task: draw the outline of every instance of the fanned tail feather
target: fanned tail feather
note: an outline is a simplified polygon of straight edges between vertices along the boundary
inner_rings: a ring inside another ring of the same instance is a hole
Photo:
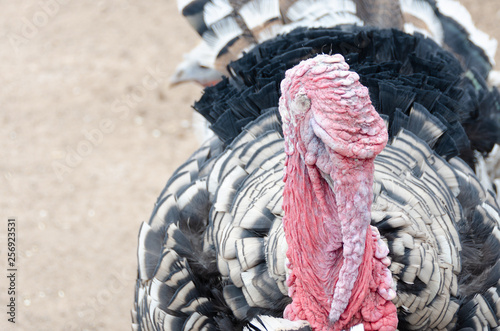
[[[497,42],[475,27],[466,9],[455,0],[287,0],[244,0],[240,1],[218,0],[178,0],[179,9],[203,39],[197,50],[202,48],[203,52],[193,51],[178,68],[172,79],[174,83],[194,80],[206,86],[212,84],[222,75],[228,76],[227,65],[240,57],[258,44],[299,27],[317,28],[322,27],[332,27],[345,24],[365,25],[381,28],[394,28],[410,33],[421,33],[431,38],[440,45],[448,48],[461,58],[465,66],[476,69],[483,77],[487,77],[494,62]]]

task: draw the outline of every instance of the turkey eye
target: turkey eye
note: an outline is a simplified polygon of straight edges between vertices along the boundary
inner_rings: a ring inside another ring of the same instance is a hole
[[[309,109],[311,105],[311,101],[303,91],[299,91],[292,102],[290,108],[293,114],[294,113],[298,113],[296,114],[304,113]]]

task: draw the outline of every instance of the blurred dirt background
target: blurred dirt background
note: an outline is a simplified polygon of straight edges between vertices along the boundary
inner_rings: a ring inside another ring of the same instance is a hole
[[[179,14],[174,0],[105,0],[70,0],[14,1],[0,0],[0,173],[0,308],[0,330],[130,330],[130,313],[135,285],[137,233],[141,222],[148,219],[154,203],[170,175],[197,146],[191,127],[191,106],[202,90],[195,84],[170,87],[168,81],[182,55],[197,44],[198,37]],[[16,324],[7,323],[6,233],[8,217],[17,217],[17,307]],[[464,1],[480,28],[500,39],[500,0]]]

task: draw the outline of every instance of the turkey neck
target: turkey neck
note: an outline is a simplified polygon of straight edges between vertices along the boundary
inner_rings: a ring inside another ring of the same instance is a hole
[[[293,320],[300,319],[308,320],[315,330],[341,330],[362,322],[371,329],[378,329],[382,326],[391,326],[385,330],[393,330],[397,322],[394,305],[389,301],[393,299],[392,279],[387,267],[387,247],[381,244],[377,233],[372,233],[370,226],[374,164],[374,157],[382,151],[387,141],[387,129],[372,105],[366,88],[359,83],[359,76],[351,71],[341,55],[320,55],[301,63],[287,72],[281,86],[280,111],[285,139],[286,165],[284,178],[283,209],[285,213],[283,222],[288,248],[287,254],[290,272],[287,283],[293,302],[285,309],[285,317]]]
[[[352,318],[353,312],[358,310],[360,302],[353,302],[346,311],[351,296],[358,297],[367,291],[368,282],[358,281],[358,268],[364,262],[364,268],[369,268],[370,259],[364,259],[365,254],[366,239],[372,236],[369,228],[373,177],[373,159],[363,160],[349,159],[333,153],[331,159],[334,165],[330,175],[326,175],[314,165],[307,165],[298,152],[287,157],[283,207],[285,212],[284,227],[289,248],[287,254],[292,272],[288,281],[291,296],[295,299],[285,312],[285,318],[308,320],[316,330],[321,330],[339,320],[342,313],[346,312],[335,329],[340,329]],[[365,255],[370,257],[372,246],[368,245],[369,252]]]

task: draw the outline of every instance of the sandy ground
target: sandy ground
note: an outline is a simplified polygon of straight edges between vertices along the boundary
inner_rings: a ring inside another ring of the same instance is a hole
[[[195,148],[197,143],[192,134],[190,105],[200,94],[200,88],[193,84],[170,88],[167,80],[184,53],[196,45],[198,38],[179,14],[174,0],[108,0],[104,1],[80,0],[4,1],[0,2],[0,106],[0,270],[0,330],[129,330],[136,269],[136,238],[140,223],[148,219],[154,203],[169,176]],[[16,217],[17,227],[16,324],[7,323],[8,290],[6,237],[8,217]],[[479,1],[467,0],[466,4],[482,28],[499,39],[500,0]]]

